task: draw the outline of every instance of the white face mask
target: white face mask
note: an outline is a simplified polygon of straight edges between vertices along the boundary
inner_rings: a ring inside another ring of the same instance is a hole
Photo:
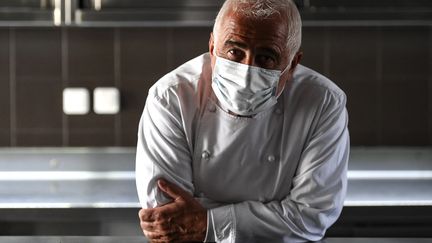
[[[278,70],[271,70],[239,63],[216,56],[216,60],[212,76],[212,87],[215,94],[218,99],[224,107],[239,115],[248,116],[255,114],[268,109],[277,103],[277,90],[280,77],[288,68],[288,67],[282,72]]]

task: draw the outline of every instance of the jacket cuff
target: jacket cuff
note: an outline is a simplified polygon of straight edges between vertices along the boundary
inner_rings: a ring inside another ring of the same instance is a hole
[[[208,227],[208,231],[207,235],[206,240],[219,242],[223,243],[234,242],[236,229],[236,224],[234,215],[234,205],[226,205],[228,206],[216,207],[218,208],[209,209],[208,220],[209,222]],[[210,237],[215,237],[211,239]]]
[[[204,242],[215,242],[215,235],[213,221],[210,210],[208,210],[207,213],[207,227],[206,234]]]

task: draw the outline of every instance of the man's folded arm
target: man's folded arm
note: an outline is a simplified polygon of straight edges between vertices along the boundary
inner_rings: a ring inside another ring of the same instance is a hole
[[[150,89],[146,104],[140,122],[138,134],[138,140],[136,156],[136,181],[139,199],[143,208],[153,208],[167,203],[171,200],[163,195],[157,185],[157,179],[162,178],[176,184],[186,191],[193,195],[194,187],[192,183],[192,178],[191,157],[184,133],[183,125],[179,114],[174,114],[180,110],[178,106],[179,102],[174,99],[178,98],[169,91],[157,95],[155,89]]]

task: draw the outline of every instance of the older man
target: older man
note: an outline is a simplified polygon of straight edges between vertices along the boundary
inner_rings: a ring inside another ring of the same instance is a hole
[[[189,61],[163,77],[150,89],[139,128],[136,168],[136,179],[139,197],[143,208],[139,214],[142,229],[147,238],[154,242],[216,241],[221,242],[295,242],[322,239],[327,228],[335,222],[341,211],[346,190],[346,177],[349,143],[345,94],[327,78],[299,64],[302,55],[299,49],[301,42],[301,20],[295,5],[289,0],[227,0],[219,12],[209,42],[209,52]]]

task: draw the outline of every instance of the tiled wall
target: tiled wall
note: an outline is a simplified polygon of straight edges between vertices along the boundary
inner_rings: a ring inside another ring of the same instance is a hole
[[[305,63],[321,71],[335,81],[348,95],[348,106],[350,117],[350,128],[352,145],[432,145],[432,32],[430,27],[360,27],[352,28],[332,27],[323,29],[306,29],[304,35]]]
[[[210,28],[38,28],[0,28],[0,146],[135,146],[137,125],[145,100],[148,88],[165,73],[187,60],[207,50]],[[432,145],[432,28],[425,27],[305,27],[303,45],[304,54],[303,63],[321,72],[335,81],[348,95],[351,139],[353,145]],[[117,86],[121,92],[122,111],[116,115],[97,115],[92,112],[86,115],[68,116],[62,113],[62,91],[64,87],[87,87],[90,91],[99,86]]]

